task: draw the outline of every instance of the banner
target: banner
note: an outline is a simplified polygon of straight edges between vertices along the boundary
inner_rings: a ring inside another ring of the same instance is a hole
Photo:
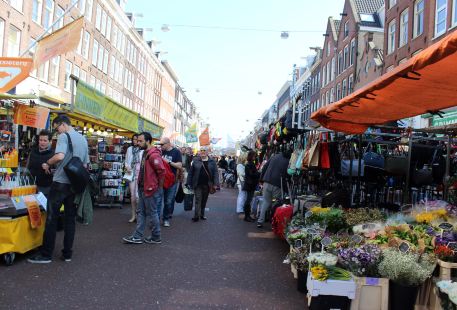
[[[31,58],[20,58],[4,57],[0,57],[0,93],[5,93],[13,88],[22,81],[28,77],[32,67],[33,59]]]
[[[210,144],[209,129],[207,126],[205,129],[199,137],[199,140],[200,146],[209,146]]]
[[[222,139],[220,138],[211,138],[210,141],[211,144],[216,144]]]
[[[145,131],[150,133],[153,139],[159,140],[161,137],[163,133],[163,128],[159,126],[140,116],[139,118],[138,116],[138,132],[142,132]]]
[[[193,143],[198,142],[197,131],[197,123],[193,123],[185,133],[186,143]]]
[[[79,43],[81,38],[81,31],[83,27],[84,21],[84,16],[81,17],[43,38],[37,43],[33,66],[36,68],[43,64],[47,61],[56,56],[61,55],[74,50],[77,49]]]
[[[74,110],[83,114],[86,114],[94,118],[117,126],[120,128],[135,132],[139,132],[139,118],[138,114],[117,103],[103,94],[82,81],[78,81],[75,101],[74,106]]]
[[[46,124],[48,119],[50,110],[47,108],[35,106],[36,107],[31,107],[27,105],[18,104],[15,108],[14,113],[14,117],[13,119],[15,124],[27,126],[35,128],[39,128],[43,129],[46,128]]]

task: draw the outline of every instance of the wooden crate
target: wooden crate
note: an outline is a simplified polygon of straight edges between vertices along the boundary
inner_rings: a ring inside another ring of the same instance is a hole
[[[451,263],[445,262],[439,259],[437,259],[437,262],[440,268],[439,276],[439,280],[451,280],[451,273],[452,269],[457,269],[457,263]]]
[[[389,279],[383,278],[378,278],[359,277],[355,278],[356,286],[357,284],[355,299],[352,300],[351,306],[351,310],[388,310],[389,306],[389,302],[388,298],[389,294]]]

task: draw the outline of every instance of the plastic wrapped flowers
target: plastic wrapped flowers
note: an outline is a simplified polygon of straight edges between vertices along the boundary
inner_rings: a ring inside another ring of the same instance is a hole
[[[442,292],[447,294],[452,303],[457,304],[457,283],[449,280],[445,280],[437,282],[437,285],[438,287]]]
[[[325,266],[321,264],[318,264],[311,268],[311,272],[312,276],[315,280],[322,281],[329,280],[327,279],[333,280],[350,281],[348,280],[352,279],[352,274],[348,271],[338,267],[332,266]]]
[[[338,257],[337,256],[330,253],[324,252],[314,252],[316,253],[311,253],[308,257],[308,261],[312,264],[318,264],[326,266],[334,266],[336,265],[338,261]]]

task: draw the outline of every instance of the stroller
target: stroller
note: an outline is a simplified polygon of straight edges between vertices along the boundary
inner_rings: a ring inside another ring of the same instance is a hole
[[[228,186],[226,187],[230,187],[234,188],[236,184],[236,180],[234,171],[230,169],[227,169],[223,174],[223,182]]]

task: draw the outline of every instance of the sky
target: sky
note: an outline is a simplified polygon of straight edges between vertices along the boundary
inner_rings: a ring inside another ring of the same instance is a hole
[[[163,52],[161,58],[168,61],[178,77],[179,83],[202,116],[210,125],[211,136],[222,138],[221,143],[225,145],[228,136],[236,140],[243,138],[254,128],[255,121],[273,104],[279,91],[286,81],[290,80],[294,64],[301,65],[305,63],[304,57],[313,54],[309,47],[322,47],[329,15],[338,18],[343,8],[344,0],[162,0],[127,0],[126,12],[141,13],[143,17],[137,17],[135,26],[139,28],[153,28],[146,32],[146,39],[158,40],[157,50]],[[289,39],[281,39],[281,31],[289,31]],[[163,24],[169,25],[170,32],[160,31]],[[272,30],[270,31],[252,31],[243,29]],[[229,30],[220,28],[236,28],[239,30]]]

